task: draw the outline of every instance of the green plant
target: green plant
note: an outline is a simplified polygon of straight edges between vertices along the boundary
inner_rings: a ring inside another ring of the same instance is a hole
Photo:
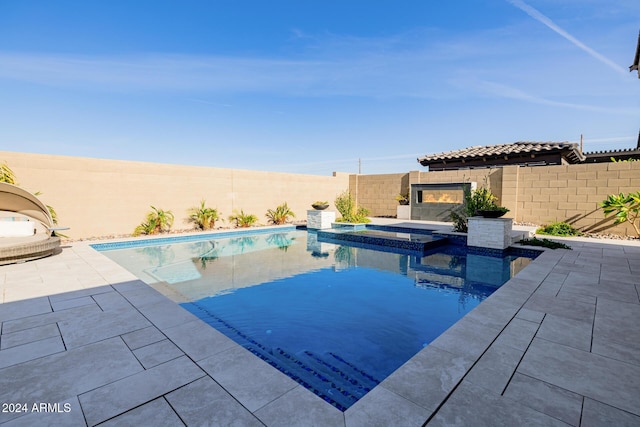
[[[229,216],[229,221],[235,222],[236,227],[241,227],[246,228],[251,226],[256,223],[258,219],[256,215],[250,214],[245,214],[243,210],[241,210],[240,213],[235,213]]]
[[[544,238],[545,239],[539,239],[535,237],[531,238],[521,239],[518,243],[523,245],[536,246],[544,247],[552,249],[558,249],[558,248],[571,250],[571,247],[563,243],[552,241],[548,239]]]
[[[618,163],[619,162],[635,162],[640,161],[640,159],[633,158],[623,159],[617,159],[614,157],[610,157],[610,161]]]
[[[559,236],[569,237],[574,236],[579,236],[583,234],[580,231],[569,224],[565,222],[557,222],[541,227],[536,230],[536,234]]]
[[[286,201],[284,203],[278,206],[275,210],[269,209],[266,214],[266,216],[269,220],[270,223],[277,225],[282,225],[287,221],[289,217],[295,217],[294,212],[290,210]]]
[[[206,202],[203,198],[199,207],[194,207],[190,208],[188,212],[189,214],[188,221],[194,224],[197,229],[203,230],[212,229],[215,225],[215,221],[219,219],[221,214],[215,209],[206,207]]]
[[[316,201],[312,203],[312,207],[314,205],[327,205],[330,203],[327,201]]]
[[[18,185],[15,174],[14,173],[9,167],[6,163],[1,163],[0,166],[0,182],[8,183],[9,184]]]
[[[401,193],[397,195],[396,194],[395,200],[399,202],[400,205],[408,205],[409,203],[409,192],[405,192],[407,193]]]
[[[600,203],[600,204],[606,216],[614,212],[616,217],[615,224],[629,222],[635,230],[639,238],[640,236],[640,190],[639,192],[626,195],[623,192],[618,195],[609,195],[607,199]]]
[[[58,225],[58,218],[57,213],[53,207],[49,205],[46,205],[52,219],[54,225]],[[36,196],[40,196],[42,193],[38,191],[33,194]],[[68,237],[58,233],[57,235],[64,237]]]
[[[133,234],[136,236],[142,234],[154,234],[169,231],[174,221],[174,216],[171,211],[168,211],[151,206],[152,211],[147,214],[145,222],[142,223],[135,228]]]
[[[503,207],[499,207],[496,203],[497,197],[485,186],[472,190],[465,186],[464,193],[464,199],[465,203],[460,208],[454,209],[450,212],[450,218],[454,224],[454,231],[464,233],[468,232],[468,218],[477,215],[478,211],[487,210],[502,210],[507,209]]]
[[[494,210],[498,207],[496,203],[497,197],[486,187],[481,187],[470,192],[467,200],[466,198],[466,208],[468,213],[472,216],[476,215],[478,211],[485,210]]]
[[[9,167],[5,162],[0,165],[0,182],[2,182],[14,185],[18,185],[16,177],[13,171]],[[49,205],[46,205],[52,219],[54,225],[58,225],[58,218],[57,213],[53,207]],[[42,193],[38,191],[34,193],[35,196],[39,196]],[[61,234],[58,234],[60,236],[67,237]]]
[[[336,208],[342,217],[339,221],[353,223],[367,223],[371,221],[367,217],[369,214],[369,210],[363,207],[356,208],[355,201],[349,190],[345,190],[344,192],[337,196],[334,202]]]

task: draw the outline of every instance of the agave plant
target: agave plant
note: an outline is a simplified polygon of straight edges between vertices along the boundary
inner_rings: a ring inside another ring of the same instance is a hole
[[[152,211],[147,214],[146,221],[142,223],[134,229],[134,235],[147,234],[154,234],[169,231],[174,221],[174,214],[170,211],[156,208],[151,206]]]
[[[256,223],[258,219],[256,215],[250,214],[245,214],[243,210],[241,210],[240,213],[236,213],[230,216],[229,217],[229,221],[234,221],[237,227],[242,227],[244,228],[249,227]]]
[[[194,224],[196,228],[201,230],[205,230],[213,228],[216,220],[221,219],[220,214],[217,209],[211,208],[206,207],[206,202],[203,198],[199,207],[193,207],[189,209],[189,216],[188,221]]]
[[[278,206],[275,210],[269,209],[266,214],[266,216],[271,224],[279,225],[283,224],[287,221],[289,217],[295,217],[295,214],[289,208],[286,201],[284,203]]]

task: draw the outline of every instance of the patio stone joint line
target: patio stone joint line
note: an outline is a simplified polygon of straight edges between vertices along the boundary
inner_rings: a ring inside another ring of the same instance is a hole
[[[516,373],[520,365],[531,345],[533,341],[541,327],[543,322],[546,317],[547,313],[545,313],[530,341],[520,357],[514,369],[500,394],[502,396],[503,396]]]

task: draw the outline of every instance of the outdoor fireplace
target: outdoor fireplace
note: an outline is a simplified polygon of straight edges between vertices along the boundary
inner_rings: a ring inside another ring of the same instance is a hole
[[[465,189],[470,190],[475,187],[475,183],[450,183],[428,184],[411,184],[411,219],[417,220],[450,221],[449,215],[451,210],[461,207],[464,203],[464,199]]]

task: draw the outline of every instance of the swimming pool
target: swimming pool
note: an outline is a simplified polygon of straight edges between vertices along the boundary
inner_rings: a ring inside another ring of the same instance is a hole
[[[482,301],[528,263],[530,258],[513,255],[498,257],[469,252],[462,246],[446,245],[423,252],[405,253],[382,252],[366,247],[355,247],[350,242],[328,243],[318,239],[318,233],[294,230],[257,234],[245,234],[174,243],[170,240],[155,245],[105,250],[105,254],[206,322],[340,409],[345,410]]]

